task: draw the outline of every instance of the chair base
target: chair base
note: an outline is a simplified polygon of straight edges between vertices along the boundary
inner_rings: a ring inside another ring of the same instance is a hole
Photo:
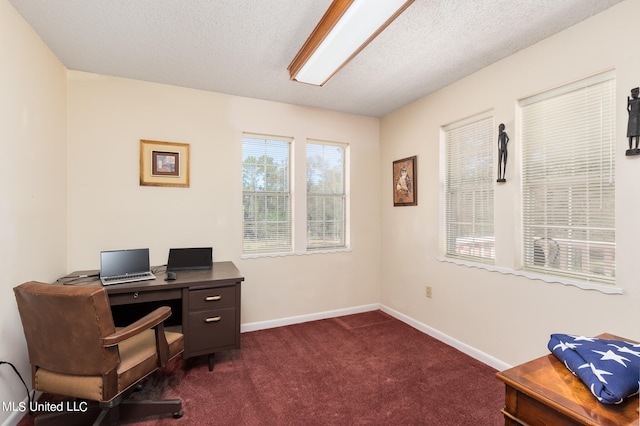
[[[46,414],[37,416],[34,422],[36,426],[101,426],[114,425],[146,419],[150,417],[165,416],[182,417],[183,413],[181,400],[133,400],[127,399],[115,404],[105,403],[100,404],[92,402],[87,405],[82,405],[80,410]]]

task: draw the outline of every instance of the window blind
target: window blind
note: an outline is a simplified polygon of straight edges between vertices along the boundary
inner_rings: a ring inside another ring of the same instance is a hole
[[[445,256],[485,263],[494,263],[495,257],[493,199],[493,183],[495,179],[493,170],[494,144],[494,119],[489,112],[453,124],[444,128],[445,156]]]
[[[307,250],[342,248],[346,246],[346,207],[345,184],[345,153],[346,145],[313,141],[306,144],[307,178]]]
[[[612,73],[606,73],[524,100],[520,102],[522,115],[522,183],[523,257],[524,269],[586,281],[615,283],[615,80]]]
[[[290,180],[290,149],[291,139],[256,135],[245,134],[242,141],[243,149],[243,254],[292,252],[292,226]]]

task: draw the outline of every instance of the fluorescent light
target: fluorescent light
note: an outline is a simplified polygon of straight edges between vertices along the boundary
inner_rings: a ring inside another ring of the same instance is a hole
[[[298,53],[288,68],[291,80],[322,86],[340,69],[354,57],[387,26],[415,0],[334,0],[329,8]]]

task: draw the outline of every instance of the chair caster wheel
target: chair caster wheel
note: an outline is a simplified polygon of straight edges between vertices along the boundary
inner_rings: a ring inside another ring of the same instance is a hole
[[[182,409],[178,411],[173,413],[172,416],[174,419],[178,419],[182,417],[184,413]]]

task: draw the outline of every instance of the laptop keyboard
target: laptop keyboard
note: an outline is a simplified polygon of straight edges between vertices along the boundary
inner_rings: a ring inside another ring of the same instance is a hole
[[[102,279],[105,284],[113,283],[128,282],[139,280],[148,279],[153,279],[156,277],[152,274],[147,272],[148,273],[130,274],[118,276],[104,277]]]
[[[148,274],[146,273],[142,273],[140,274],[131,274],[119,276],[110,277],[106,277],[105,280],[108,281],[113,281],[125,279],[133,279],[148,276]]]

